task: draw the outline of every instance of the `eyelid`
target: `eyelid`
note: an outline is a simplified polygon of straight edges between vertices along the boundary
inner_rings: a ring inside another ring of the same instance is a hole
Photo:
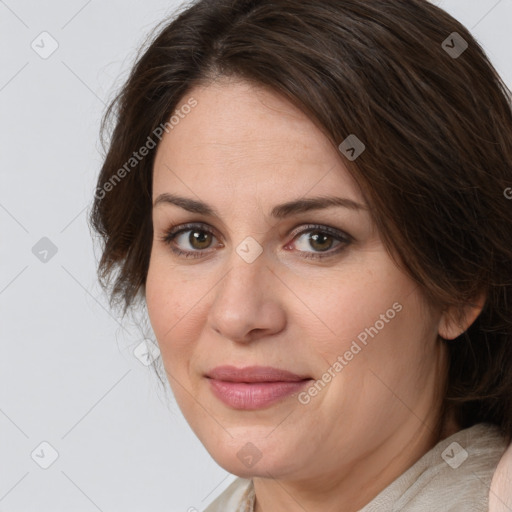
[[[331,235],[336,238],[340,238],[348,243],[354,241],[353,237],[344,231],[336,228],[321,224],[300,224],[299,227],[293,229],[288,236],[292,237],[292,241],[300,234],[304,234],[310,231],[317,230],[318,232],[322,232]]]
[[[355,241],[354,237],[342,230],[322,224],[307,224],[301,223],[286,236],[292,239],[286,245],[292,243],[298,235],[302,235],[315,231],[327,234],[331,236],[339,242],[342,248],[334,251],[311,251],[296,251],[310,256],[302,256],[307,259],[319,259],[337,255],[347,246]],[[179,255],[189,255],[189,257],[195,257],[199,258],[201,254],[209,254],[214,249],[210,248],[202,250],[185,250],[173,246],[174,239],[182,233],[195,229],[206,232],[218,239],[215,228],[211,227],[207,224],[201,221],[172,225],[164,231],[164,235],[158,239],[170,246],[172,251]],[[220,242],[220,247],[224,247],[224,243]],[[197,256],[190,255],[197,254]]]
[[[168,228],[164,230],[164,234],[161,240],[165,242],[169,240],[169,244],[176,237],[182,233],[192,230],[195,228],[199,230],[204,231],[218,238],[219,238],[216,233],[215,230],[206,224],[201,222],[194,222],[190,223],[172,225]],[[206,252],[204,251],[194,251],[197,252]]]
[[[331,234],[334,236],[346,239],[346,241],[354,241],[354,238],[345,231],[322,224],[300,223],[285,236],[293,238],[294,239],[297,235],[314,229]],[[205,231],[219,238],[216,233],[216,229],[203,222],[199,221],[198,222],[194,222],[172,225],[165,230],[165,236],[176,235],[187,230],[199,227]]]

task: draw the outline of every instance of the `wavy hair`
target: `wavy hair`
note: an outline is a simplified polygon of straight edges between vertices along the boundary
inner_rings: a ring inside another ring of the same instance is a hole
[[[103,134],[111,127],[89,222],[102,241],[102,253],[97,272],[103,287],[109,291],[111,304],[123,305],[123,315],[144,293],[153,235],[151,211],[152,169],[156,148],[127,172],[126,163],[168,119],[193,86],[208,84],[220,77],[238,77],[273,90],[297,106],[315,122],[336,148],[352,133],[365,143],[366,151],[355,161],[339,156],[361,188],[387,250],[421,287],[431,304],[461,309],[482,293],[486,294],[484,309],[467,331],[448,344],[450,364],[443,406],[452,408],[462,429],[482,421],[497,424],[510,441],[512,437],[512,188],[512,123],[511,94],[482,49],[466,28],[443,10],[424,0],[200,0],[187,4],[158,30],[138,57],[124,86],[106,111],[102,126]]]

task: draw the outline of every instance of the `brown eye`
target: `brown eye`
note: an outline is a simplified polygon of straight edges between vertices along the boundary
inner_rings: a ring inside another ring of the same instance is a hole
[[[338,254],[354,240],[351,236],[339,230],[326,226],[308,225],[304,231],[296,232],[292,243],[303,258],[310,259],[326,258]],[[213,241],[217,238],[212,231],[201,225],[183,225],[170,228],[161,240],[170,247],[172,252],[179,256],[187,258],[200,258],[214,245]]]
[[[174,227],[170,228],[161,240],[170,247],[175,254],[189,258],[200,257],[203,252],[212,246],[213,239],[217,239],[212,231],[199,225],[182,225],[179,230]]]
[[[309,259],[322,258],[332,256],[340,252],[354,240],[351,236],[341,231],[325,226],[318,226],[312,225],[309,229],[303,230],[296,234],[292,245],[302,254],[304,258]],[[331,247],[336,247],[331,251]]]
[[[319,232],[315,233],[310,233],[308,243],[314,248],[319,251],[325,251],[331,248],[333,244],[333,239],[330,235]]]
[[[195,249],[199,250],[208,248],[210,246],[212,237],[213,235],[210,233],[202,230],[198,230],[188,230],[190,234],[188,238],[188,244]]]

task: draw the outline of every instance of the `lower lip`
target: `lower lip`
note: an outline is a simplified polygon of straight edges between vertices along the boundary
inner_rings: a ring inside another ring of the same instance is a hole
[[[248,383],[230,382],[213,379],[209,379],[213,393],[217,397],[225,404],[235,409],[248,410],[261,409],[298,392],[309,383],[312,379],[297,381],[263,382],[253,383]]]

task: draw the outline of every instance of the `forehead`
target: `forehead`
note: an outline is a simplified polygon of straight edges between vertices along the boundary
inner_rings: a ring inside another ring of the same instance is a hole
[[[300,197],[311,191],[314,195],[338,192],[360,202],[362,198],[355,183],[344,166],[340,153],[310,118],[296,107],[271,90],[243,81],[226,79],[207,86],[193,88],[183,98],[176,110],[193,98],[197,104],[164,136],[158,148],[154,166],[153,197],[166,190],[175,188],[200,195],[213,194],[218,198],[228,194],[249,194],[261,189],[267,196],[274,195],[281,200],[285,197]]]

